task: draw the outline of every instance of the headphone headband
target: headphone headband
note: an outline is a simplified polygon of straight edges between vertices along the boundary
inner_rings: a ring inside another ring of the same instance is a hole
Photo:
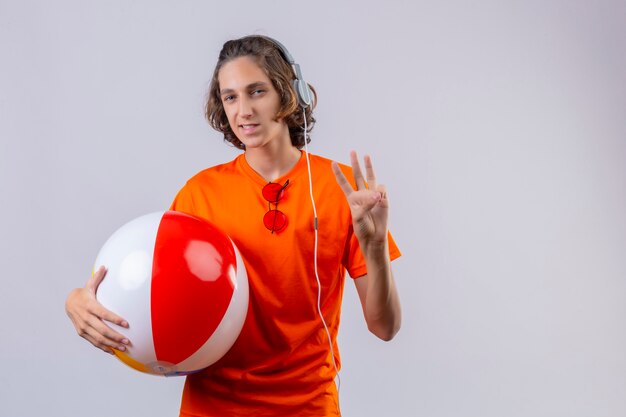
[[[300,106],[304,108],[311,106],[313,94],[310,88],[303,78],[299,64],[296,63],[292,56],[284,45],[278,41],[267,36],[260,36],[271,42],[280,50],[281,54],[287,63],[288,63],[293,67],[295,74],[295,78],[292,82],[297,95]]]

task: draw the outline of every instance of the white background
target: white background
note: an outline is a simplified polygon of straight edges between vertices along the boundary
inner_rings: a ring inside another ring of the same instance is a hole
[[[403,329],[391,343],[380,342],[367,332],[352,284],[347,285],[340,341],[343,359],[341,402],[344,416],[510,416],[625,416],[626,407],[626,3],[622,1],[289,1],[86,1],[0,0],[0,353],[0,416],[177,416],[183,380],[143,376],[79,339],[64,312],[64,300],[71,288],[84,284],[100,246],[119,225],[144,213],[166,208],[186,179],[204,167],[231,160],[236,154],[202,118],[203,100],[222,42],[252,33],[274,36],[287,46],[320,96],[311,151],[347,163],[350,149],[372,154],[379,178],[389,186],[392,205],[391,229],[405,255],[393,264],[404,307]]]

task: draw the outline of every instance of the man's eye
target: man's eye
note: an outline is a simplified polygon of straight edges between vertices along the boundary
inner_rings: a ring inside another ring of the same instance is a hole
[[[230,95],[226,95],[228,96],[224,96],[222,100],[225,102],[231,101],[234,100],[234,96]]]
[[[260,89],[256,89],[251,92],[251,95],[257,95],[261,94],[265,92],[265,90]]]

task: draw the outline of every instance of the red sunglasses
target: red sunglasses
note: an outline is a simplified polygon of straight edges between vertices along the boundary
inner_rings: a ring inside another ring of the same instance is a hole
[[[271,182],[265,185],[262,190],[262,195],[268,202],[268,209],[263,218],[264,226],[273,233],[281,231],[286,226],[287,218],[285,214],[277,209],[279,200],[284,196],[285,190],[289,183],[288,179],[283,185]],[[270,208],[273,203],[275,205],[275,209]]]

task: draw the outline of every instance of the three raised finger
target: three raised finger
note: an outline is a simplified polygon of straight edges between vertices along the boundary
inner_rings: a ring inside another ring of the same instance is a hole
[[[357,190],[368,189],[377,191],[378,185],[372,161],[369,155],[364,155],[364,160],[367,183],[363,175],[356,151],[351,151],[350,155],[353,175]],[[345,176],[339,167],[337,163],[333,162],[332,166],[336,179],[346,196],[350,195],[354,190],[352,185]]]
[[[350,183],[336,162],[333,162],[331,165],[337,182],[344,193],[347,197],[354,191]]]
[[[357,155],[356,151],[351,151],[350,156],[353,173],[354,178],[357,188],[357,190],[366,188],[365,182],[358,159],[358,155]]]
[[[376,178],[371,158],[368,154],[364,158],[366,173],[369,189],[373,190],[377,190],[377,185]]]

